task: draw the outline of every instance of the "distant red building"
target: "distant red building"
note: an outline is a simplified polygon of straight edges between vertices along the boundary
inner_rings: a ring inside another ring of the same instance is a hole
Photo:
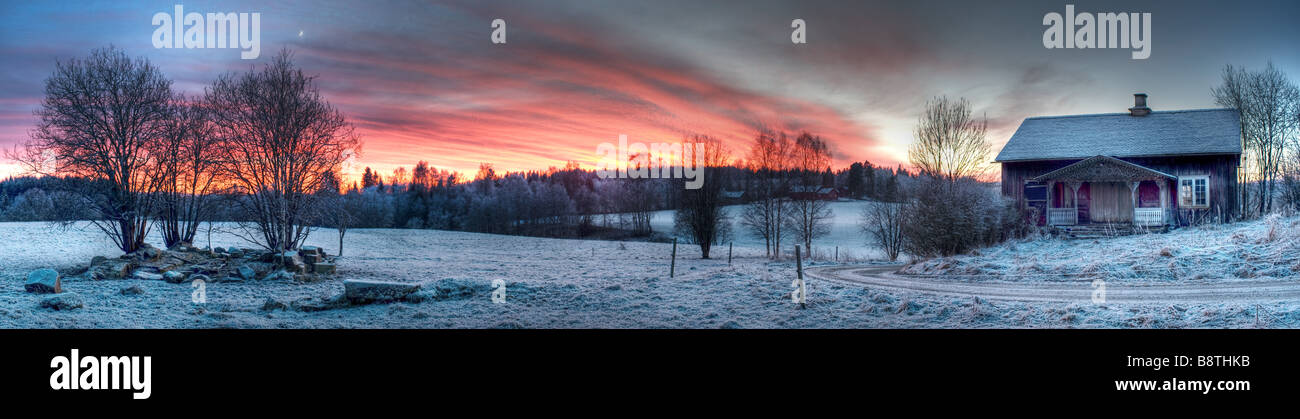
[[[838,200],[841,193],[834,188],[817,186],[791,186],[790,198],[796,200],[818,200],[833,201]]]

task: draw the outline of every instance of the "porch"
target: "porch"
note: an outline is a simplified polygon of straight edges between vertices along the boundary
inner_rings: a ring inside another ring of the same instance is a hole
[[[1133,230],[1163,229],[1173,221],[1173,187],[1176,177],[1142,166],[1107,156],[1095,156],[1040,176],[1033,180],[1047,185],[1048,197],[1045,219],[1047,226],[1068,228],[1066,232],[1085,231],[1090,235],[1103,231],[1125,232]],[[1102,228],[1081,228],[1081,226],[1095,225]]]

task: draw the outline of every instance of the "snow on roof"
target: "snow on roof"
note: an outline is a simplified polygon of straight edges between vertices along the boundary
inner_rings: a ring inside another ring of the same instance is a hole
[[[1239,114],[1230,108],[1152,112],[1144,117],[1122,113],[1037,117],[1026,118],[994,160],[1000,162],[1034,160],[1078,159],[1101,155],[1120,157],[1133,157],[1167,155],[1241,154]]]

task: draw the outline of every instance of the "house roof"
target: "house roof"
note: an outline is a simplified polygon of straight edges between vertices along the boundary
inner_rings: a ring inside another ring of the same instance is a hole
[[[1032,180],[1042,182],[1049,180],[1062,181],[1133,181],[1167,179],[1176,179],[1176,177],[1147,167],[1108,156],[1097,155],[1039,176]]]
[[[998,162],[1079,159],[1100,155],[1119,157],[1132,157],[1181,155],[1241,154],[1239,113],[1231,108],[1150,112],[1147,116],[1132,116],[1128,113],[1036,117],[1026,118],[994,160]]]

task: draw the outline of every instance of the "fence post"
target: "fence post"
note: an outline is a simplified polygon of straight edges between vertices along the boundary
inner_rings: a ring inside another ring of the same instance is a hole
[[[734,246],[734,242],[729,242],[728,259],[728,265],[730,266],[732,263],[732,251]]]
[[[801,254],[799,245],[795,245],[795,250],[798,288],[800,309],[806,308],[806,285],[803,278],[802,269]]]
[[[675,277],[675,259],[677,248],[677,238],[674,238],[672,248],[670,267],[670,278]]]
[[[835,249],[835,261],[838,262],[838,246],[836,246]]]

